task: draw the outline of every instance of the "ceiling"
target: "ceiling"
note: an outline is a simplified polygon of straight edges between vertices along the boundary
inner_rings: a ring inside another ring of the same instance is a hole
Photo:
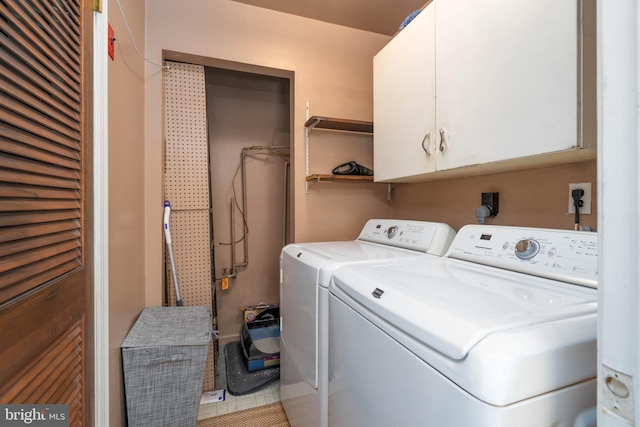
[[[422,7],[427,0],[233,0],[238,2],[322,21],[372,32],[389,35],[394,35],[398,30],[400,25],[411,12]]]

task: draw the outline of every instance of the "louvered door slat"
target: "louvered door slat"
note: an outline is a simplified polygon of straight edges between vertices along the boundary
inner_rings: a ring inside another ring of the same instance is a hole
[[[76,190],[55,189],[44,187],[13,185],[0,183],[0,194],[4,194],[8,197],[13,198],[37,198],[42,199],[46,198],[51,199],[72,199],[77,200],[80,196],[80,192]]]
[[[67,397],[70,389],[74,389],[79,383],[75,371],[71,372],[59,381],[54,387],[57,386],[56,390],[53,390],[49,398],[50,401],[59,401]],[[73,392],[70,394],[74,394]]]
[[[22,40],[25,44],[38,48],[43,58],[47,58],[48,62],[60,69],[64,71],[65,75],[72,81],[79,83],[79,69],[78,64],[69,63],[62,60],[66,56],[66,52],[61,52],[55,43],[51,33],[47,34],[43,29],[48,29],[46,25],[35,12],[37,6],[29,7],[24,9],[20,8],[14,3],[9,2],[7,5],[10,9],[0,3],[0,15],[6,15],[10,13],[21,18],[20,20],[15,20],[14,24],[24,36]],[[25,10],[30,16],[25,16]]]
[[[68,29],[68,30],[73,31],[78,35],[80,34],[77,28],[79,27],[79,20],[80,12],[77,3],[64,0],[58,0],[54,2],[58,10],[63,11],[60,15],[67,21],[69,25],[64,27]]]
[[[19,375],[13,385],[2,397],[8,401],[13,401],[17,399],[19,394],[25,391],[29,392],[29,384],[33,383],[36,379],[48,365],[48,363],[40,363],[41,359],[32,363],[29,369]],[[55,350],[55,354],[48,356],[51,357],[56,357],[60,351],[67,347],[69,344],[73,345],[79,333],[78,325],[74,325],[74,326],[59,336],[55,342],[50,345]],[[39,359],[47,358],[44,356]]]
[[[16,242],[12,242],[0,244],[0,256],[5,256],[9,254],[34,250],[40,248],[80,238],[80,232],[77,230],[70,230],[70,231],[43,236],[30,239],[23,239]]]
[[[21,215],[17,216],[12,213],[0,213],[0,227],[18,226],[26,224],[34,224],[34,227],[40,227],[43,223],[73,219],[80,219],[80,211],[72,210],[74,211],[37,212],[23,212]]]
[[[0,403],[57,403],[69,405],[70,427],[85,426],[92,417],[92,406],[85,403],[91,398],[92,371],[86,369],[85,358],[92,357],[91,336],[86,339],[85,325],[93,320],[88,309],[92,286],[92,259],[93,236],[90,218],[92,214],[92,190],[85,184],[92,161],[92,32],[93,14],[91,0],[0,0],[0,344]]]
[[[14,126],[18,127],[24,131],[32,133],[42,138],[48,139],[52,142],[57,143],[72,149],[78,149],[78,140],[64,137],[58,133],[54,132],[47,128],[43,127],[27,118],[15,114],[9,111],[0,108],[0,121],[7,123],[12,123]]]
[[[57,352],[50,357],[46,364],[40,364],[36,367],[37,371],[33,378],[40,378],[40,384],[38,388],[25,387],[17,393],[13,399],[17,401],[26,402],[38,402],[47,401],[42,399],[43,393],[45,393],[47,388],[51,386],[59,372],[65,368],[65,363],[69,358],[73,358],[72,355],[76,349],[77,351],[78,343],[73,340],[65,340],[56,348]]]
[[[35,122],[40,125],[55,132],[67,137],[72,140],[79,141],[79,136],[78,132],[61,124],[49,115],[42,111],[34,109],[33,106],[24,104],[20,98],[15,93],[6,95],[0,92],[0,106],[12,114],[17,115]]]
[[[26,11],[29,15],[36,23],[37,28],[42,30],[47,35],[42,39],[55,50],[66,63],[79,75],[80,67],[78,45],[79,39],[75,33],[73,40],[69,38],[69,34],[60,25],[58,21],[59,17],[53,8],[46,2],[41,4],[37,3],[32,4],[31,7],[26,8]]]
[[[30,56],[26,57],[21,46],[10,38],[16,36],[15,32],[7,31],[7,34],[0,32],[0,43],[9,55],[10,58],[13,57],[15,61],[19,61],[39,75],[45,77],[51,74],[58,75],[55,69],[52,69],[39,61],[40,58]],[[55,89],[68,97],[76,103],[80,103],[80,97],[78,93],[73,91],[73,84],[68,84],[71,82],[65,82],[63,78],[51,78],[49,81]],[[9,65],[14,61],[10,61]]]
[[[65,350],[64,357],[59,357],[48,365],[48,370],[42,374],[48,374],[39,387],[32,392],[24,401],[29,401],[48,402],[56,392],[61,384],[65,382],[65,377],[77,375],[75,362],[80,356],[81,351],[76,342],[73,346]],[[70,381],[69,385],[73,385]]]
[[[73,131],[70,136],[76,138],[80,129],[76,117],[69,117],[62,113],[57,108],[58,106],[53,99],[17,75],[7,70],[4,81],[0,79],[0,87],[9,97],[14,99],[29,108],[31,108],[40,115],[46,118],[53,123],[56,123],[56,127],[65,131],[61,133],[69,134],[69,131]],[[8,83],[13,82],[21,84],[20,89]],[[20,112],[20,111],[13,108],[14,111]]]
[[[20,295],[41,284],[49,281],[74,270],[81,266],[79,259],[80,251],[73,251],[55,256],[41,262],[35,265],[31,265],[21,269],[14,270],[7,274],[0,277],[5,282],[0,289],[0,301],[6,301]]]
[[[0,50],[0,70],[13,70],[35,84],[41,89],[45,91],[55,98],[58,99],[72,110],[77,113],[80,111],[80,100],[74,99],[65,93],[57,89],[46,75],[39,74],[22,62],[16,60],[15,55],[11,55],[9,51]]]
[[[42,150],[33,148],[24,144],[8,140],[0,136],[0,151],[9,154],[24,158],[30,158],[45,163],[53,163],[66,168],[78,170],[79,166],[77,161],[49,153]]]
[[[10,255],[3,258],[3,262],[0,266],[0,273],[2,273],[28,265],[50,257],[59,254],[78,248],[80,246],[80,242],[76,240],[72,241],[68,241],[53,245],[40,248],[25,252],[21,252]]]
[[[76,200],[67,201],[63,200],[42,200],[38,199],[34,200],[28,199],[5,199],[0,207],[0,211],[31,211],[54,210],[80,209],[80,201]],[[0,178],[2,175],[0,172]]]
[[[62,402],[69,402],[69,426],[78,426],[82,425],[81,423],[82,409],[82,402],[77,397],[82,391],[82,385],[75,377],[74,380],[70,386],[65,390],[63,395],[55,401]]]
[[[83,327],[79,321],[71,330],[62,335],[50,345],[47,351],[29,365],[28,368],[19,373],[16,380],[10,389],[0,396],[0,401],[10,403],[26,403],[26,397],[37,393],[37,389],[45,382],[50,368],[60,357],[63,353],[67,355],[71,352],[75,351],[82,356],[82,349],[81,345],[83,336]],[[28,403],[58,403],[73,404],[73,401],[78,399],[78,390],[72,382],[70,389],[71,393],[61,396],[61,401],[57,402],[47,401],[33,401]],[[83,362],[82,357],[76,357],[69,362],[76,367],[81,368]],[[73,374],[77,377],[81,371],[75,368]]]
[[[79,251],[75,250],[60,254],[39,262],[27,265],[21,268],[12,270],[7,274],[0,276],[3,282],[0,288],[0,297],[7,299],[17,296],[40,284],[53,279],[80,266],[78,259]]]
[[[79,225],[79,221],[75,220],[68,220],[68,221],[46,222],[48,223],[18,227],[14,227],[4,230],[0,230],[0,243],[10,242],[15,240],[28,239],[35,237],[78,229]]]
[[[47,175],[52,177],[61,178],[78,181],[80,176],[77,170],[62,168],[56,165],[49,164],[15,156],[7,156],[9,155],[0,157],[0,168],[4,168],[36,174]]]
[[[67,45],[71,55],[78,57],[79,53],[78,45],[79,35],[77,31],[75,31],[75,24],[71,27],[63,25],[66,22],[71,24],[72,21],[68,14],[63,12],[58,8],[52,6],[52,2],[44,2],[43,5],[46,11],[43,15],[54,29],[58,35],[64,39],[64,43],[59,43]]]
[[[81,350],[76,346],[73,350],[61,363],[56,370],[51,373],[51,374],[43,384],[42,388],[39,388],[37,394],[32,395],[31,399],[38,401],[51,401],[53,397],[59,389],[59,386],[64,385],[65,382],[70,376],[72,380],[67,383],[67,387],[76,385],[73,382],[73,378],[78,376],[77,365],[73,362],[80,357]]]
[[[17,38],[20,42],[23,39],[14,31],[9,30],[5,33],[0,32],[0,44],[17,60],[24,62],[24,64],[41,76],[46,76],[52,74],[60,78],[54,78],[50,79],[50,83],[57,89],[73,100],[79,103],[80,99],[77,86],[67,78],[56,70],[43,56],[34,52],[33,57],[24,57],[25,48],[11,38]]]
[[[70,426],[82,426],[81,419],[81,402],[76,399],[70,405]],[[74,396],[79,394],[80,385],[76,385],[76,390],[69,390],[69,396]],[[71,397],[66,396],[65,401]]]
[[[45,111],[60,122],[77,131],[79,130],[79,126],[77,122],[78,118],[77,113],[68,109],[62,102],[55,98],[38,86],[25,79],[23,75],[15,72],[10,68],[6,67],[2,69],[2,73],[7,81],[17,83],[24,93],[22,96],[23,102],[37,107],[41,111]],[[4,85],[7,90],[11,89],[16,90],[12,85]]]
[[[0,168],[4,168],[36,174],[45,175],[58,178],[65,178],[71,180],[78,181],[80,176],[77,170],[62,168],[56,165],[48,164],[15,156],[7,156],[9,155],[0,157]]]
[[[61,188],[78,189],[79,185],[77,181],[69,180],[71,179],[55,178],[50,176],[25,173],[9,170],[4,170],[0,169],[0,181],[19,184],[24,183],[37,186],[49,186]],[[9,210],[6,206],[0,206],[0,210],[6,211]]]
[[[45,163],[59,164],[61,166],[79,170],[79,155],[75,144],[69,147],[63,146],[53,141],[40,136],[29,133],[24,130],[0,122],[0,138],[6,141],[16,143],[20,143],[32,148],[40,150],[48,154],[55,154],[57,157],[42,159],[36,157],[24,156],[23,157],[41,161]],[[71,160],[70,164],[67,162]]]

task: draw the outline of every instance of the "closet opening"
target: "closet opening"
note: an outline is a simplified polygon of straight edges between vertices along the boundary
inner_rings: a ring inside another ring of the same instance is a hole
[[[185,227],[189,236],[208,234],[210,241],[209,284],[179,278],[180,290],[186,305],[193,305],[186,299],[191,293],[187,286],[210,287],[213,327],[217,334],[212,359],[218,361],[220,348],[230,342],[239,341],[244,318],[241,308],[261,304],[279,304],[279,257],[282,247],[293,240],[293,200],[291,179],[293,172],[293,72],[173,52],[164,51],[164,58],[171,72],[171,64],[178,62],[192,66],[201,66],[204,77],[204,103],[206,107],[206,154],[201,150],[191,150],[196,157],[206,156],[207,174],[208,222],[194,224],[198,230]],[[174,162],[175,167],[187,169],[204,159],[185,159],[182,152],[181,162]],[[171,304],[171,277],[167,274],[167,301]],[[176,270],[186,276],[196,273],[188,271],[178,265]],[[189,239],[184,238],[181,248],[189,252]],[[165,116],[165,138],[172,132],[166,128],[170,119]],[[181,236],[175,236],[172,223],[172,237],[175,243]],[[171,185],[165,182],[165,194]],[[165,105],[166,114],[173,114]],[[180,176],[188,176],[191,172],[187,171]],[[165,146],[171,147],[168,138]]]
[[[279,251],[288,241],[290,154],[290,103],[289,80],[284,78],[206,66],[207,108],[210,163],[210,178],[213,236],[212,244],[214,257],[218,325],[220,344],[238,339],[243,318],[240,307],[267,304],[279,303]]]

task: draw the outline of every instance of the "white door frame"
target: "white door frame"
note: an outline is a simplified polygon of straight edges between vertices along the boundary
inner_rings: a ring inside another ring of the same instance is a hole
[[[108,57],[107,52],[108,0],[102,0],[102,12],[94,12],[93,43],[93,136],[94,224],[94,288],[93,293],[94,303],[94,380],[93,425],[97,427],[109,427],[109,322],[108,227]]]
[[[600,252],[599,265],[599,393],[598,425],[602,427],[640,425],[640,415],[634,409],[640,396],[640,387],[634,379],[640,370],[638,355],[640,347],[639,336],[640,230],[639,125],[640,86],[638,62],[640,58],[638,47],[640,36],[638,30],[639,10],[637,0],[598,0],[598,54],[599,114],[598,175]],[[95,353],[94,426],[109,426],[108,291],[108,75],[107,55],[102,55],[107,49],[108,0],[102,0],[102,13],[94,13],[94,205],[94,319]],[[627,386],[631,393],[627,399],[617,396],[607,384],[617,374],[622,387]]]
[[[640,237],[639,226],[640,222],[639,135],[639,39],[638,24],[640,11],[637,0],[598,0],[598,178],[599,280],[598,360],[598,427],[640,425],[640,415],[636,409],[640,393],[637,377],[639,370],[639,327]]]

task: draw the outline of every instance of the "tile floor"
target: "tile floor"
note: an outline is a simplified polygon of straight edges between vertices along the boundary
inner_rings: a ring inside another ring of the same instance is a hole
[[[227,392],[225,400],[221,402],[216,402],[200,405],[197,419],[199,420],[254,407],[268,404],[276,402],[280,400],[279,380],[276,380],[254,393],[241,396],[234,396]],[[224,348],[220,347],[216,368],[215,385],[216,389],[226,389],[226,365],[224,355]]]

